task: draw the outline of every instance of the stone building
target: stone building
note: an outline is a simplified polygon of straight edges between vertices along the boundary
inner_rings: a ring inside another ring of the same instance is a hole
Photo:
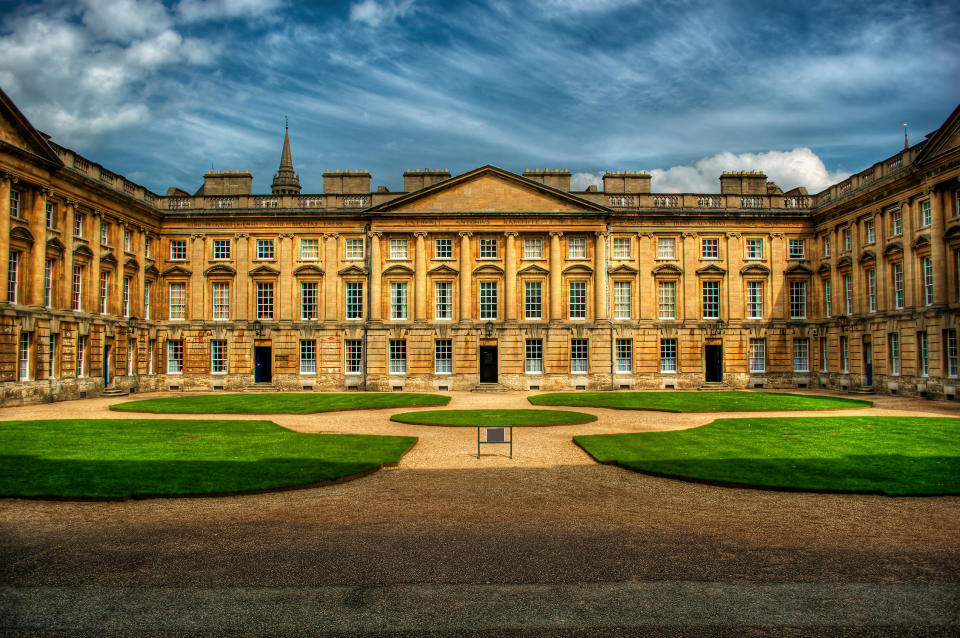
[[[657,194],[646,172],[607,171],[603,189],[572,192],[568,170],[526,170],[519,175],[488,165],[454,177],[446,170],[407,170],[400,194],[372,188],[368,171],[325,171],[322,192],[303,195],[286,134],[271,194],[253,195],[249,171],[210,171],[195,194],[173,188],[161,196],[54,142],[35,128],[0,91],[0,255],[0,281],[7,282],[0,305],[0,382],[4,404],[94,396],[111,387],[126,390],[237,390],[259,383],[289,390],[454,390],[490,385],[523,390],[732,387],[821,387],[955,398],[957,390],[957,312],[960,307],[960,109],[926,139],[815,195],[801,188],[785,193],[758,171],[723,173],[718,194]]]

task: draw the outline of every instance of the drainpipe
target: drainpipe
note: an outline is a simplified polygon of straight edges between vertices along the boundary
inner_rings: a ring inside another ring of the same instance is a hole
[[[372,258],[371,241],[369,241],[370,223],[364,224],[364,260],[367,271],[366,292],[366,317],[364,317],[361,324],[362,334],[362,353],[361,362],[362,378],[361,387],[363,391],[367,390],[366,386],[367,378],[367,326],[372,300],[371,293]]]
[[[611,390],[616,390],[615,375],[615,366],[616,356],[615,349],[614,326],[612,315],[612,310],[610,302],[612,295],[611,291],[607,289],[604,299],[604,304],[609,328],[610,348]],[[610,250],[609,240],[611,229],[611,224],[608,220],[606,224],[606,234],[604,240],[607,245],[604,256],[603,272],[599,275],[605,278],[609,270]]]

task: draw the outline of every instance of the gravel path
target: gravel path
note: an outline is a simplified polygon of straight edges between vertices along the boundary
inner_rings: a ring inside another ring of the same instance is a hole
[[[797,635],[834,635],[838,626],[868,627],[865,635],[915,633],[946,635],[960,631],[956,602],[960,596],[960,497],[909,498],[788,493],[714,487],[651,477],[595,463],[570,441],[573,434],[683,429],[712,421],[718,414],[678,414],[571,408],[599,415],[599,422],[576,426],[517,428],[513,460],[501,453],[476,459],[476,429],[397,424],[387,419],[398,410],[236,418],[267,418],[297,431],[415,435],[420,441],[398,466],[353,482],[299,491],[212,499],[167,499],[106,503],[0,500],[0,629],[34,635],[99,626],[104,635],[130,634],[130,624],[104,621],[103,600],[147,623],[136,630],[211,635],[238,633],[227,611],[246,599],[247,613],[276,619],[243,633],[318,634],[318,608],[338,619],[325,629],[338,634],[433,630],[439,635],[499,635],[521,629],[546,635],[621,628],[668,627],[678,635],[707,635],[745,627],[776,634],[791,626]],[[171,418],[167,415],[130,415],[106,410],[113,398],[1,409],[0,419],[56,418],[78,410],[90,418]],[[876,396],[874,408],[836,411],[843,414],[960,416],[953,404]],[[529,407],[523,394],[452,393],[451,409]],[[664,585],[673,583],[688,612],[690,622],[663,623]],[[420,606],[406,625],[361,621],[399,612],[381,602],[406,598]],[[475,602],[505,595],[511,591],[514,613],[495,614]],[[275,618],[276,598],[299,595],[306,598],[284,620]],[[843,587],[874,586],[868,598],[887,611],[871,615],[864,600]],[[635,609],[616,611],[628,583],[638,584]],[[564,616],[579,600],[595,600],[594,612]],[[157,620],[156,605],[172,605],[169,626]],[[836,600],[848,600],[851,622],[843,623]],[[552,585],[550,597],[527,586]],[[713,602],[726,611],[710,616]],[[713,583],[705,591],[688,583]],[[771,412],[755,416],[811,414]],[[181,607],[168,602],[172,590]]]

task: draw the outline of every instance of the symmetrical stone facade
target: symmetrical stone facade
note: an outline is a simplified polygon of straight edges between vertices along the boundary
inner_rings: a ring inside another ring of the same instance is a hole
[[[322,194],[301,194],[286,137],[272,194],[252,195],[250,172],[210,171],[198,193],[172,189],[162,197],[46,139],[0,92],[0,255],[0,282],[0,383],[4,404],[97,395],[110,385],[126,389],[236,390],[260,382],[291,390],[411,390],[470,389],[489,382],[516,389],[695,388],[714,381],[732,387],[830,387],[953,398],[957,383],[957,310],[960,306],[960,113],[955,111],[938,131],[919,143],[814,196],[800,188],[784,193],[760,172],[724,173],[719,194],[656,194],[647,172],[608,172],[601,191],[572,192],[567,170],[526,170],[521,176],[489,165],[455,177],[445,170],[407,170],[402,194],[372,188],[366,171],[326,171]]]

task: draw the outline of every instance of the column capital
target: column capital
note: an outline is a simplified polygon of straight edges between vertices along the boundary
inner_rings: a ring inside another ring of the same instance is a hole
[[[337,238],[339,237],[339,233],[335,232],[327,232],[325,233],[324,234],[324,238]]]
[[[564,231],[550,231],[549,234],[552,237],[561,237],[564,235]]]
[[[382,238],[383,234],[381,231],[371,231],[367,232],[366,236],[370,238],[374,238],[374,237],[379,239]]]
[[[609,236],[610,233],[606,232],[608,231],[603,231],[599,230],[598,231],[594,231],[595,236],[599,238],[601,237],[605,237]],[[561,234],[562,236],[562,231]]]
[[[75,210],[80,206],[80,202],[78,200],[74,199],[66,199],[65,202],[65,206],[70,207],[71,207]]]
[[[294,237],[294,233],[288,232],[284,232],[286,233],[280,233],[279,236],[281,239],[288,238],[292,238]]]
[[[772,232],[768,235],[772,238],[781,238],[781,239],[785,237],[785,234],[781,232]]]
[[[462,231],[458,232],[458,234],[461,238],[466,237],[472,237],[474,233],[471,231]]]
[[[685,238],[696,238],[698,235],[698,233],[691,231],[687,231],[682,233],[682,237]]]
[[[103,216],[103,212],[99,209],[94,208],[96,209],[93,209],[92,214],[94,217],[101,217]]]
[[[504,231],[504,235],[508,237],[515,237],[519,235],[518,231]]]
[[[727,232],[726,235],[729,238],[741,238],[742,234],[738,232]]]
[[[17,175],[12,173],[0,171],[0,180],[4,180],[9,181],[12,185],[17,183],[21,180]]]
[[[648,238],[652,237],[652,233],[648,232],[637,232],[636,234],[638,238]]]
[[[195,233],[191,235],[191,239],[203,239],[207,236],[206,235],[202,233]]]
[[[414,231],[413,234],[415,237],[420,238],[426,237],[429,233],[426,231]]]
[[[235,239],[245,239],[249,238],[249,234],[247,233],[235,233],[234,236]]]

